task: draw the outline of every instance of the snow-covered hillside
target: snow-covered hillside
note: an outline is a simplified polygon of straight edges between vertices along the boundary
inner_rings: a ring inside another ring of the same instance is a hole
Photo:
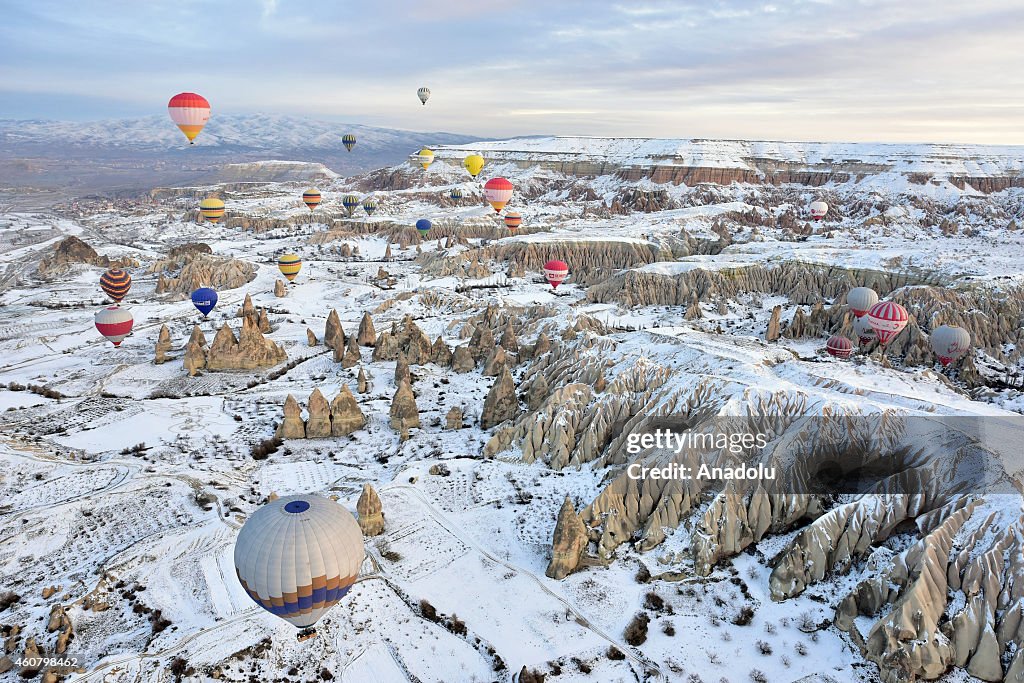
[[[406,163],[347,178],[295,162],[241,163],[229,182],[54,203],[43,211],[0,213],[0,492],[0,677],[18,675],[14,658],[38,652],[75,658],[74,666],[47,665],[70,683],[183,681],[510,682],[523,670],[550,683],[742,681],[876,683],[881,680],[1012,680],[1024,670],[1019,433],[996,428],[1024,421],[1024,189],[958,187],[955,174],[1020,171],[1013,149],[787,145],[573,138],[518,141],[443,148],[428,170]],[[364,538],[367,557],[353,590],[317,624],[317,636],[298,642],[295,628],[252,603],[235,576],[233,550],[240,526],[273,495],[318,493],[357,513],[366,483],[379,494],[385,532]],[[814,451],[786,461],[790,421],[815,419],[838,432],[882,424],[882,438],[837,460],[866,464],[827,490],[799,489],[777,498],[749,488],[629,476],[629,466],[676,464],[693,454],[627,449],[628,439],[673,416],[708,431],[735,423],[772,432],[772,451],[741,457],[822,466]],[[631,178],[622,168],[687,160],[741,170],[753,158],[777,162],[899,165],[820,183],[680,183]],[[909,311],[909,325],[885,347],[858,339],[845,297],[852,286],[869,286]],[[134,282],[122,305],[135,317],[132,333],[116,349],[96,333],[92,316],[105,304],[97,281],[109,262],[125,264]],[[971,350],[948,367],[939,366],[929,341],[939,324],[962,325],[971,335]],[[500,174],[516,185],[509,207],[524,219],[515,235],[483,200],[482,182]],[[973,433],[914,439],[895,424],[966,419]],[[348,389],[365,421],[350,433],[330,435],[340,418],[330,402]],[[311,212],[301,201],[306,179],[269,182],[274,175],[313,172],[324,201]],[[187,299],[199,284],[218,287],[220,299],[207,319]],[[201,222],[197,203],[212,194],[226,202],[222,223]],[[489,165],[472,181],[459,163],[470,148],[485,150]],[[547,259],[567,262],[571,274],[556,290],[541,275]],[[291,251],[303,261],[294,283],[285,285],[276,258]],[[852,340],[850,359],[831,357],[824,344],[832,334]],[[820,197],[831,206],[821,223],[807,219],[807,203]],[[559,168],[546,155],[586,157],[587,169]],[[373,215],[342,205],[348,194],[377,202]],[[993,448],[984,462],[967,457],[980,439]],[[948,173],[947,180],[920,182],[908,175]],[[425,238],[413,226],[423,217],[433,222]],[[407,387],[415,405],[396,403]]]

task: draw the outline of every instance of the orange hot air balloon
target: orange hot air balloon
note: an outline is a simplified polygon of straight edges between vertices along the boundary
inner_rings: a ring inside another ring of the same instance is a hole
[[[498,214],[502,210],[511,198],[513,193],[514,187],[510,181],[503,177],[496,177],[487,181],[484,186],[484,193],[486,199]]]
[[[507,228],[513,233],[522,223],[522,218],[520,213],[512,211],[508,211],[504,217],[504,222]]]
[[[168,111],[172,120],[185,135],[191,145],[208,121],[210,116],[210,103],[203,97],[195,93],[185,92],[178,94],[171,98],[168,104]]]
[[[321,193],[315,188],[309,188],[302,193],[302,201],[308,208],[311,211],[315,210],[317,206],[321,203],[322,199]]]

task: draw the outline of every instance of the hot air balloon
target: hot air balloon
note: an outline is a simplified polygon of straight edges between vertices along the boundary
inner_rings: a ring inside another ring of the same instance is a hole
[[[840,359],[845,359],[851,357],[853,350],[853,345],[851,341],[845,337],[834,335],[829,338],[826,343],[826,349],[829,354]]]
[[[206,220],[212,223],[216,223],[220,221],[224,215],[225,211],[225,205],[222,200],[214,197],[208,197],[200,202],[199,206],[202,217]]]
[[[569,271],[568,266],[565,262],[558,260],[551,260],[546,262],[543,269],[543,273],[547,281],[552,285],[553,289],[557,289],[558,285],[567,277]]]
[[[900,333],[908,323],[908,312],[900,305],[890,301],[883,301],[873,305],[866,315],[869,324],[876,334],[880,344],[884,345]]]
[[[423,105],[425,105],[431,94],[431,91],[426,87],[420,87],[417,91],[417,95]]]
[[[970,334],[963,327],[943,325],[932,331],[930,338],[932,348],[944,368],[967,353],[970,347],[971,339]]]
[[[343,145],[347,149],[350,153],[356,144],[356,136],[352,134],[345,134],[342,138]]]
[[[312,635],[311,627],[333,606],[343,598],[356,580],[365,555],[361,531],[353,516],[341,505],[320,496],[306,494],[281,497],[261,507],[252,514],[240,530],[234,546],[234,562],[238,579],[245,591],[259,606],[302,630],[300,638]]]
[[[421,236],[425,238],[429,232],[432,226],[431,222],[426,219],[419,219],[416,223],[415,227]]]
[[[294,281],[301,268],[302,263],[300,257],[293,253],[287,253],[282,255],[278,259],[278,266],[280,271],[286,278],[290,282]]]
[[[131,287],[132,279],[129,273],[122,269],[114,268],[106,271],[100,278],[100,287],[114,303],[120,303],[127,294]]]
[[[450,192],[450,199],[455,201],[459,201],[464,197],[462,190],[459,188],[453,188]]]
[[[871,326],[866,316],[863,316],[855,319],[853,326],[853,331],[858,337],[859,344],[864,347],[871,342],[876,340],[877,336],[874,330]]]
[[[478,154],[473,154],[466,156],[463,162],[463,167],[468,171],[472,178],[476,178],[484,167],[485,161],[484,157]]]
[[[815,201],[810,203],[810,214],[815,221],[820,221],[826,214],[829,208],[826,202],[820,201]]]
[[[126,309],[115,305],[101,309],[95,314],[94,319],[95,326],[101,335],[110,341],[115,347],[119,347],[121,343],[131,332],[133,325],[133,315]]]
[[[217,303],[218,299],[218,294],[214,289],[207,287],[203,287],[195,290],[191,295],[191,300],[196,309],[200,311],[204,318],[211,312]]]
[[[318,189],[314,188],[309,188],[303,192],[302,197],[303,202],[312,213],[322,201],[322,196]]]
[[[194,140],[210,118],[210,104],[204,97],[194,93],[187,92],[178,94],[171,98],[168,104],[168,111],[172,120],[186,136],[190,143],[194,145]]]
[[[847,303],[854,314],[857,318],[861,318],[878,302],[879,298],[875,291],[866,287],[857,287],[849,291],[847,298]]]
[[[427,169],[433,162],[434,158],[434,152],[428,148],[423,148],[414,154],[410,155],[410,159],[415,163],[419,164],[423,169]]]
[[[504,223],[509,230],[513,232],[521,225],[522,221],[520,213],[512,211],[508,211],[504,217]]]
[[[505,178],[501,177],[496,177],[487,181],[484,186],[484,193],[487,200],[498,214],[504,207],[511,198],[513,193],[513,184]]]
[[[371,198],[367,198],[362,202],[362,206],[364,210],[368,216],[372,216],[376,210],[378,206],[377,201]]]
[[[342,203],[347,213],[348,217],[352,217],[356,209],[361,205],[361,201],[359,197],[353,194],[349,194],[343,198]]]

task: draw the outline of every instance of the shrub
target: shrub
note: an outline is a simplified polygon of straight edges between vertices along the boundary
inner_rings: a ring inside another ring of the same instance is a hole
[[[422,599],[419,604],[421,615],[426,619],[433,622],[438,623],[439,619],[436,609],[426,599]]]
[[[625,659],[625,655],[623,652],[613,645],[608,648],[606,655],[608,659],[617,661]]]
[[[771,645],[765,641],[761,640],[756,641],[756,646],[761,655],[767,656],[772,654],[773,651]]]
[[[652,591],[645,594],[644,605],[645,609],[647,609],[658,612],[662,611],[665,606],[664,600],[656,593]]]
[[[753,608],[749,606],[744,606],[739,612],[733,620],[732,623],[736,625],[748,625],[753,618],[754,614]]]
[[[751,680],[755,683],[767,683],[768,680],[766,675],[761,671],[757,669],[752,669],[749,675]]]
[[[662,631],[665,635],[670,636],[674,636],[676,632],[674,626],[671,622],[666,621],[662,625]]]
[[[797,654],[801,656],[807,656],[808,652],[807,646],[802,642],[797,642],[794,649]]]
[[[256,460],[262,460],[267,458],[278,450],[283,444],[283,441],[280,437],[276,436],[262,441],[251,448],[251,456]]]
[[[649,617],[643,613],[637,613],[626,628],[624,634],[624,638],[629,645],[638,646],[642,644],[646,641],[648,632]]]

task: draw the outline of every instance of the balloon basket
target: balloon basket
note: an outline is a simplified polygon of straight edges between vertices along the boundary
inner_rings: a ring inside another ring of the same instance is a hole
[[[317,633],[315,629],[311,627],[309,627],[298,632],[296,636],[298,642],[303,642],[311,638],[315,637]]]

